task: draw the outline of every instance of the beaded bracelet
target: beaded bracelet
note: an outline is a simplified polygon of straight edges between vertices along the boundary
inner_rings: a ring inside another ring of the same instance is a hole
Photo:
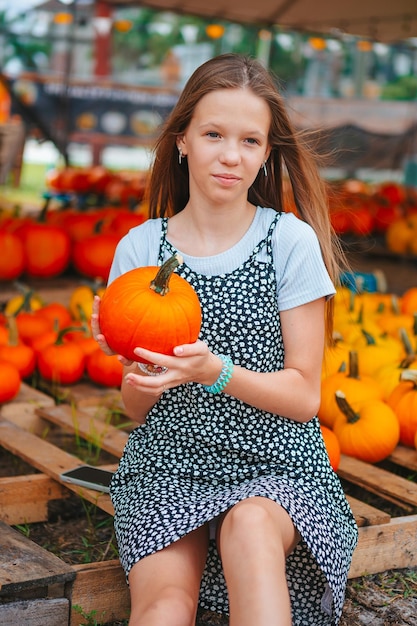
[[[234,365],[232,360],[229,356],[220,354],[216,355],[221,359],[223,363],[221,371],[216,381],[211,385],[203,385],[204,389],[208,392],[214,394],[218,394],[222,392],[229,382],[231,378],[233,373]]]

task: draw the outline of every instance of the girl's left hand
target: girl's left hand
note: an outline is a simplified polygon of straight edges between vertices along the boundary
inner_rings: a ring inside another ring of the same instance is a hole
[[[147,394],[160,394],[167,389],[191,382],[196,382],[209,385],[213,383],[219,375],[223,365],[221,359],[210,351],[206,343],[199,340],[192,344],[185,344],[174,348],[174,357],[137,347],[134,351],[138,357],[150,363],[162,372],[147,376],[143,374],[143,368],[137,374],[131,370],[127,373],[125,380],[128,384]]]

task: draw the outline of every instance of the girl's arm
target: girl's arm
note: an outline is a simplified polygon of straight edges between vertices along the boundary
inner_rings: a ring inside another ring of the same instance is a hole
[[[321,298],[309,303],[280,313],[285,353],[284,369],[269,373],[254,372],[238,366],[234,367],[232,378],[224,389],[226,393],[262,410],[281,415],[300,422],[308,421],[317,413],[320,402],[321,372],[324,347],[324,313],[325,299]],[[175,348],[175,356],[167,356],[141,349],[137,349],[137,354],[160,366],[168,367],[168,371],[160,376],[142,376],[135,367],[128,370],[123,385],[124,399],[131,409],[133,418],[139,421],[144,420],[148,411],[163,391],[169,388],[192,381],[207,385],[213,384],[218,377],[222,368],[222,360],[211,352],[203,341]]]
[[[160,384],[159,387],[153,388],[146,393],[138,393],[138,389],[130,382],[138,376],[141,378],[148,378],[147,375],[139,371],[136,362],[129,365],[125,365],[121,388],[122,398],[127,416],[132,420],[141,424],[145,422],[146,416],[149,411],[157,401],[164,390],[164,383]]]

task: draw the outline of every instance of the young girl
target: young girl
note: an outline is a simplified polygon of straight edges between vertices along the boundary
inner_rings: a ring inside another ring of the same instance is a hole
[[[198,292],[203,312],[201,335],[195,344],[177,346],[173,357],[137,348],[135,353],[156,366],[145,371],[126,359],[122,395],[128,415],[139,424],[131,434],[111,487],[120,557],[128,579],[131,596],[131,626],[193,626],[198,606],[230,615],[231,626],[318,626],[338,623],[342,610],[347,576],[358,530],[338,479],[330,465],[316,415],[320,400],[321,368],[325,338],[331,335],[331,306],[338,269],[337,248],[333,247],[324,187],[311,156],[298,139],[272,77],[258,62],[231,53],[211,59],[196,70],[186,85],[156,144],[154,165],[150,181],[150,220],[130,231],[118,245],[109,280],[135,267],[160,264],[178,250],[185,260],[177,270]],[[104,352],[111,352],[99,327],[99,303],[97,299],[92,329]],[[297,214],[284,211],[284,182],[289,179]]]

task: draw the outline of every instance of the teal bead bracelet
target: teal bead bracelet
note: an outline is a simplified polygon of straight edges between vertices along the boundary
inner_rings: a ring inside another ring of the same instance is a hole
[[[229,356],[220,354],[219,353],[218,357],[222,360],[223,364],[220,374],[216,381],[211,385],[203,385],[204,389],[208,392],[214,394],[218,394],[222,392],[229,382],[231,378],[233,373],[234,365],[232,360]]]

